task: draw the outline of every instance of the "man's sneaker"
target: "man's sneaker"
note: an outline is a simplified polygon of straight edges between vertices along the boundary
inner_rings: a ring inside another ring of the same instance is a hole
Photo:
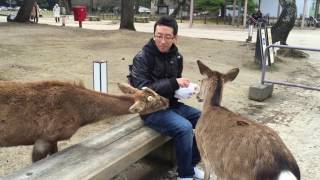
[[[203,180],[204,178],[204,171],[198,168],[199,167],[194,167],[194,173],[195,171],[194,178],[195,178],[199,180]]]
[[[178,177],[177,180],[193,180],[193,178],[182,178]]]

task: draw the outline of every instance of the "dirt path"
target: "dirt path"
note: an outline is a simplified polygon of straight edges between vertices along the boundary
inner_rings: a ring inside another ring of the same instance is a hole
[[[117,93],[115,82],[126,82],[127,67],[135,54],[152,35],[148,33],[123,31],[105,31],[91,30],[68,27],[62,27],[43,25],[29,25],[0,23],[0,80],[13,80],[24,81],[47,80],[51,79],[72,81],[77,80],[83,81],[86,87],[92,88],[92,61],[99,59],[108,60],[110,84],[110,93]],[[215,69],[223,72],[235,67],[240,67],[240,73],[235,81],[227,85],[224,94],[223,105],[232,110],[240,113],[274,128],[292,151],[297,160],[301,170],[303,179],[317,179],[320,175],[320,139],[319,122],[320,116],[320,93],[315,91],[309,91],[297,88],[291,88],[280,86],[275,86],[273,97],[264,102],[257,102],[248,100],[247,95],[249,86],[259,82],[261,72],[253,62],[253,45],[249,45],[242,42],[204,39],[185,37],[181,37],[178,43],[179,48],[185,58],[184,75],[196,83],[200,77],[195,61],[199,59]],[[309,59],[284,59],[276,64],[272,71],[267,74],[267,78],[274,78],[307,84],[320,85],[320,69],[319,62],[315,55]],[[30,157],[32,146],[21,146],[20,147],[0,148],[0,176],[5,175],[31,164]],[[118,122],[122,118],[114,118],[81,128],[70,140],[59,143],[59,149],[65,148],[97,133],[113,124]],[[193,98],[185,102],[201,109],[201,105]]]

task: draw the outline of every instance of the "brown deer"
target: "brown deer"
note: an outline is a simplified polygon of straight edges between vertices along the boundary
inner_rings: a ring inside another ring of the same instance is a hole
[[[136,89],[126,84],[117,84],[124,95],[113,95],[102,93],[87,89],[82,85],[56,81],[28,82],[29,83],[0,81],[0,147],[5,147],[23,145],[33,145],[32,160],[34,162],[44,158],[58,151],[57,145],[57,141],[69,139],[81,126],[101,120],[109,116],[121,115],[125,114],[134,113],[146,114],[152,112],[168,107],[168,100],[160,96],[149,88],[145,88],[141,90]]]
[[[206,77],[202,80],[199,93],[197,97],[199,101],[204,100],[203,111],[196,128],[195,133],[199,149],[205,168],[205,180],[209,180],[209,173],[212,169],[218,178],[224,180],[300,180],[300,171],[296,161],[284,143],[274,130],[255,121],[248,119],[221,106],[222,93],[224,83],[235,79],[239,72],[238,68],[230,70],[228,73],[224,74],[212,70],[200,61],[198,63],[200,73]]]

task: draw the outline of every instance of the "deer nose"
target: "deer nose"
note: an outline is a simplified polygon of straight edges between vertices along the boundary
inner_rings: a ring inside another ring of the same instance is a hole
[[[162,98],[163,102],[165,106],[164,108],[167,108],[169,105],[169,100],[166,98]]]
[[[198,94],[196,97],[198,101],[199,102],[203,102],[203,100]]]

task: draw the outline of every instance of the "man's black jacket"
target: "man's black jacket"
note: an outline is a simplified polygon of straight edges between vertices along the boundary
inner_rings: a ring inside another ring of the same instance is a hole
[[[173,97],[175,92],[179,87],[176,78],[180,78],[182,73],[183,65],[183,58],[178,52],[178,48],[173,44],[168,53],[161,53],[156,46],[154,41],[152,38],[134,58],[132,66],[130,68],[130,74],[129,76],[130,84],[137,88],[148,87],[156,91],[160,95],[170,100],[170,106],[177,104],[177,99]]]

